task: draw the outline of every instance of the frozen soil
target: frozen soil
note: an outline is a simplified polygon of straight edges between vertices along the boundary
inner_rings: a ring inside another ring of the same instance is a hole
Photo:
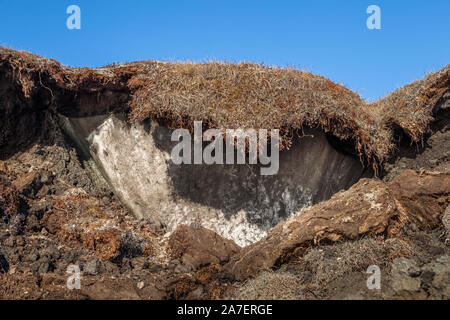
[[[443,225],[436,229],[423,231],[410,222],[402,231],[402,235],[393,239],[373,238],[366,238],[329,245],[313,247],[301,258],[288,264],[282,265],[279,269],[260,272],[255,278],[230,286],[224,296],[228,299],[450,299],[450,204],[443,218]],[[447,111],[440,113],[433,125],[433,133],[422,145],[412,144],[407,138],[400,143],[396,156],[385,166],[382,179],[387,182],[391,181],[406,169],[421,170],[435,168],[442,170],[450,170],[450,142],[449,115]],[[371,274],[366,273],[370,265],[377,265],[381,271],[381,290],[367,288],[367,281]]]
[[[254,278],[241,282],[234,281],[233,276],[222,270],[221,263],[192,267],[180,258],[172,258],[163,232],[136,218],[123,206],[108,189],[108,185],[89,169],[89,159],[85,159],[75,147],[67,143],[60,131],[53,131],[51,140],[44,134],[35,144],[0,163],[0,179],[3,190],[14,190],[11,195],[17,202],[18,216],[0,219],[0,298],[6,299],[266,299],[449,299],[449,238],[444,225],[434,230],[422,231],[411,222],[396,238],[371,237],[327,245],[311,246],[303,257],[282,265],[278,269],[262,271]],[[82,275],[81,290],[69,290],[66,285],[68,277],[67,268],[70,264],[79,265]],[[366,283],[369,276],[366,272],[369,265],[378,265],[381,271],[381,290],[368,290]],[[448,132],[437,134],[448,142]],[[445,160],[440,160],[439,166],[449,166]],[[442,152],[428,150],[432,154],[440,156]],[[432,144],[433,149],[446,144]]]

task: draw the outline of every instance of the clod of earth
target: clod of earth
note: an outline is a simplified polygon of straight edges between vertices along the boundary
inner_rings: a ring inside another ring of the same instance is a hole
[[[172,259],[178,259],[184,264],[195,270],[202,266],[213,264],[222,264],[229,261],[230,257],[236,254],[240,249],[234,242],[223,238],[212,231],[201,227],[195,228],[182,225],[176,229],[174,233],[171,236],[168,243],[170,250]]]
[[[271,230],[265,239],[241,250],[224,268],[234,274],[236,279],[243,280],[255,275],[260,270],[277,267],[303,255],[309,247],[322,243],[327,244],[347,240],[353,240],[365,236],[379,236],[392,237],[398,235],[403,225],[409,220],[425,228],[435,227],[440,223],[446,207],[450,200],[450,173],[429,172],[417,173],[407,169],[399,177],[389,184],[367,179],[362,179],[348,190],[334,195],[330,200],[318,204],[294,218],[281,223]]]

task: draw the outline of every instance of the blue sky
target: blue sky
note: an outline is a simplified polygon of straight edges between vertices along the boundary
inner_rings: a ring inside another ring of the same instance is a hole
[[[312,0],[280,1],[248,0],[209,1],[93,0],[27,0],[0,0],[0,45],[25,50],[56,59],[65,65],[98,67],[114,62],[125,62],[137,60],[192,61],[224,60],[234,62],[247,61],[269,65],[290,66],[323,75],[360,93],[363,98],[373,101],[402,86],[450,63],[450,0],[371,0]],[[68,30],[66,26],[66,8],[73,3],[81,8],[82,30]],[[365,10],[371,3],[381,8],[381,30],[370,30],[365,26],[368,15]]]

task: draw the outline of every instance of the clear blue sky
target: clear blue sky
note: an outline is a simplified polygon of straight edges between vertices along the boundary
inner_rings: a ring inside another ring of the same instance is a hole
[[[274,1],[255,0],[191,1],[111,0],[0,0],[0,45],[25,50],[56,59],[65,65],[98,67],[113,62],[126,62],[136,60],[177,60],[205,61],[209,60],[246,61],[281,66],[292,66],[325,76],[360,93],[364,99],[374,100],[405,84],[422,77],[428,72],[436,70],[450,62],[450,0],[340,0],[316,0]],[[66,26],[66,9],[71,3],[81,7],[82,30],[68,30]],[[366,26],[367,17],[366,8],[372,4],[378,5],[381,9],[382,30],[369,30]]]

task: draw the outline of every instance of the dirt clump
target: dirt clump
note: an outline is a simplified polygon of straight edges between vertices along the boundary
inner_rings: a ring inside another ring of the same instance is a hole
[[[240,249],[233,241],[225,239],[212,231],[209,230],[202,227],[195,228],[183,225],[175,230],[171,236],[168,243],[172,259],[179,259],[185,265],[195,270],[202,266],[206,266],[212,264],[222,264],[229,261],[230,257],[237,253]]]

